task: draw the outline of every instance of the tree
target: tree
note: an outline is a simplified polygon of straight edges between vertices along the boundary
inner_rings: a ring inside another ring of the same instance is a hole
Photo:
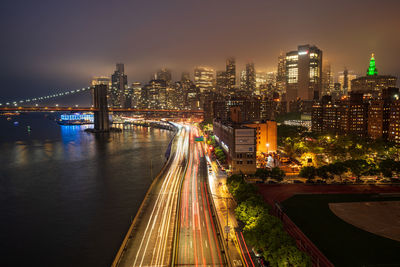
[[[311,261],[309,257],[303,252],[293,245],[283,245],[276,253],[276,266],[287,266],[306,267],[311,266]]]
[[[336,162],[336,163],[328,165],[329,172],[335,175],[338,175],[341,181],[342,181],[342,176],[346,171],[347,173],[347,166],[342,162]]]
[[[382,160],[379,164],[379,169],[383,176],[389,178],[390,178],[393,176],[393,172],[397,169],[397,162],[392,159],[384,159],[386,160]]]
[[[330,168],[327,166],[329,165],[326,165],[322,166],[316,169],[316,175],[325,180],[330,178],[331,177],[330,172],[329,174]]]
[[[270,172],[270,176],[272,179],[276,179],[278,181],[282,181],[285,176],[285,172],[281,169],[279,167],[276,167],[272,168]]]
[[[239,204],[237,208],[235,210],[235,214],[238,219],[247,225],[250,225],[261,217],[266,215],[267,213],[268,215],[268,210],[264,202],[264,201],[259,198],[255,197],[252,197],[248,199]]]
[[[313,166],[305,166],[301,168],[299,175],[301,177],[308,178],[306,179],[311,180],[315,178],[316,174],[316,168]]]
[[[271,176],[271,171],[269,169],[265,168],[258,168],[255,173],[255,176],[258,177],[263,180],[264,183],[266,179]]]
[[[345,161],[346,166],[347,166],[354,176],[356,177],[356,181],[358,182],[360,181],[360,177],[364,174],[369,170],[369,165],[367,161],[365,160],[359,159],[355,159],[357,160],[349,160]]]

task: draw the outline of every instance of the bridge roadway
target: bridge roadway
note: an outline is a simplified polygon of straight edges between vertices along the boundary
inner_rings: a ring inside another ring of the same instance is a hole
[[[93,107],[41,107],[37,106],[33,107],[28,107],[17,106],[13,107],[0,107],[0,111],[7,112],[13,111],[26,112],[38,112],[61,111],[68,111],[85,112],[89,112],[98,111],[98,109]],[[123,108],[108,108],[108,112],[127,112],[150,113],[177,113],[198,114],[202,114],[205,112],[202,110],[188,110],[154,109],[145,109]]]
[[[173,143],[172,152],[170,159],[160,175],[153,185],[144,201],[143,207],[141,207],[135,220],[133,229],[117,266],[169,266],[171,261],[174,228],[176,221],[176,215],[180,185],[185,171],[189,150],[189,132],[184,127],[177,133],[177,137]]]

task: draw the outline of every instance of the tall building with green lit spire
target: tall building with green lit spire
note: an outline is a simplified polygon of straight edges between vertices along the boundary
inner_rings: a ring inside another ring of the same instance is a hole
[[[370,97],[374,99],[379,99],[382,95],[382,91],[387,88],[396,87],[397,77],[389,75],[379,75],[375,63],[375,59],[374,54],[372,54],[369,66],[367,70],[366,76],[361,77],[351,80],[351,91],[363,93],[365,97]]]
[[[372,53],[370,61],[369,67],[367,71],[367,76],[369,76],[378,75],[378,71],[376,67],[375,62],[374,53]]]

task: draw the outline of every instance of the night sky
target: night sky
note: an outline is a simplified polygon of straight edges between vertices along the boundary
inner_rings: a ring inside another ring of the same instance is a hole
[[[88,86],[92,76],[112,74],[116,62],[124,62],[129,81],[147,81],[151,73],[162,67],[173,69],[173,79],[179,78],[181,71],[189,70],[193,76],[193,67],[197,65],[209,65],[223,70],[226,56],[236,56],[239,71],[247,61],[254,61],[257,71],[271,71],[276,69],[278,53],[296,49],[299,44],[315,44],[322,50],[324,59],[330,62],[335,72],[341,71],[344,67],[364,75],[367,68],[370,54],[375,51],[378,73],[400,76],[400,0],[362,0],[308,1],[294,0],[226,1],[214,0],[190,1],[164,0],[120,1],[116,0],[74,1],[35,1],[3,0],[0,5],[1,51],[1,68],[0,72],[1,86],[0,102],[19,99],[25,96],[38,96],[47,94],[56,88],[60,91]]]

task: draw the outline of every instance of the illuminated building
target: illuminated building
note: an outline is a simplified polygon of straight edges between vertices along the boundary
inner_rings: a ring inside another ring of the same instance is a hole
[[[341,88],[343,92],[343,95],[347,95],[351,90],[351,81],[357,78],[357,74],[356,76],[352,71],[348,71],[345,67],[345,69],[344,71],[339,73],[338,80],[338,81],[341,85]]]
[[[315,46],[305,45],[298,46],[298,51],[293,51],[286,53],[286,97],[287,101],[296,101],[298,98],[304,101],[310,101],[315,99],[319,99],[321,93],[322,79],[322,51]]]
[[[266,154],[274,152],[278,151],[277,150],[277,123],[274,121],[257,121],[249,123],[244,123],[243,125],[248,127],[253,128],[256,130],[256,150],[257,154],[265,153]]]
[[[246,89],[246,70],[242,70],[240,73],[240,90],[245,91]]]
[[[225,101],[213,101],[212,106],[212,113],[213,111],[212,117],[220,119],[224,121],[232,121],[238,123],[246,121],[260,120],[260,101],[257,99],[237,98],[233,98]]]
[[[322,101],[317,101],[313,104],[312,115],[312,123],[311,128],[312,132],[322,132],[323,128],[323,106],[321,102]]]
[[[390,118],[391,106],[394,101],[398,99],[399,95],[399,88],[389,88],[383,90],[381,98],[376,100],[371,100],[368,111],[368,135],[373,139],[388,139],[389,132]],[[393,121],[394,125],[399,122]]]
[[[109,88],[111,85],[111,81],[110,77],[106,76],[99,76],[97,77],[93,77],[92,81],[91,82],[91,86],[93,86],[93,87],[97,85],[103,84],[107,86]]]
[[[214,69],[207,67],[196,67],[194,71],[194,79],[195,85],[198,89],[201,94],[204,93],[213,91],[214,85],[213,87],[214,77]]]
[[[144,86],[143,90],[145,93],[141,95],[144,96],[145,94],[147,104],[147,108],[154,109],[165,108],[166,104],[166,82],[163,80],[151,80],[149,83]]]
[[[330,64],[324,64],[322,74],[322,92],[321,96],[324,95],[332,95],[332,91],[334,90],[334,82],[332,69]]]
[[[366,137],[368,132],[368,101],[363,101],[363,94],[352,92],[349,99],[345,99],[333,102],[332,101],[330,96],[324,96],[321,100],[314,103],[312,113],[312,131],[317,132],[330,132],[348,134],[353,134],[362,137]]]
[[[244,90],[251,94],[252,94],[255,92],[256,86],[256,75],[255,70],[254,63],[250,62],[252,63],[247,63],[246,66],[244,81]]]
[[[171,71],[165,68],[164,68],[160,70],[159,70],[156,75],[156,79],[160,80],[164,80],[165,82],[170,83],[172,79],[172,76]]]
[[[261,92],[260,88],[265,87],[266,87],[267,83],[267,73],[263,72],[256,72],[256,78],[255,76],[256,84],[256,89],[255,94],[260,96]]]
[[[278,58],[278,63],[276,81],[276,86],[279,93],[281,95],[285,93],[286,93],[286,57],[282,52]]]
[[[125,108],[132,108],[133,94],[133,88],[129,87],[127,87],[124,89],[123,106]]]
[[[236,83],[236,67],[235,58],[231,57],[226,60],[226,73],[225,71],[226,77],[226,93],[231,94],[235,93],[234,92],[235,87]]]
[[[91,83],[90,82],[91,87],[92,103],[93,106],[94,102],[94,89],[96,85],[106,85],[107,89],[107,92],[111,91],[110,90],[111,86],[111,81],[110,77],[106,76],[99,76],[97,77],[93,77]],[[107,97],[110,98],[109,92]]]
[[[217,71],[216,74],[216,92],[220,94],[225,94],[229,92],[228,90],[228,86],[227,81],[228,81],[227,77],[227,73],[224,71]]]
[[[189,72],[182,72],[181,77],[181,81],[183,82],[190,81],[190,76]]]
[[[127,87],[127,75],[124,74],[124,64],[120,63],[116,63],[116,69],[114,73],[111,77],[111,86],[109,95],[111,100],[109,104],[113,107],[121,107],[124,103],[124,94],[125,90]]]
[[[341,84],[339,83],[334,83],[332,92],[331,93],[332,98],[333,100],[337,100],[341,98],[342,96],[347,95],[342,89],[341,91]]]
[[[214,119],[213,124],[213,128],[215,139],[225,152],[228,164],[229,164],[229,171],[233,174],[243,173],[246,174],[253,174],[256,170],[256,129],[244,126],[245,125],[235,124]]]
[[[400,144],[400,100],[395,100],[392,104],[391,106],[389,118],[389,127],[388,140],[397,144]]]
[[[142,87],[140,82],[133,82],[132,85],[133,94],[132,99],[132,107],[134,108],[138,108],[140,107],[142,92]]]
[[[351,80],[351,91],[364,93],[363,94],[372,96],[374,99],[378,99],[383,89],[396,86],[397,78],[393,76],[387,75],[379,75],[375,65],[375,61],[374,54],[372,54],[370,61],[369,67],[367,71],[367,75]]]

